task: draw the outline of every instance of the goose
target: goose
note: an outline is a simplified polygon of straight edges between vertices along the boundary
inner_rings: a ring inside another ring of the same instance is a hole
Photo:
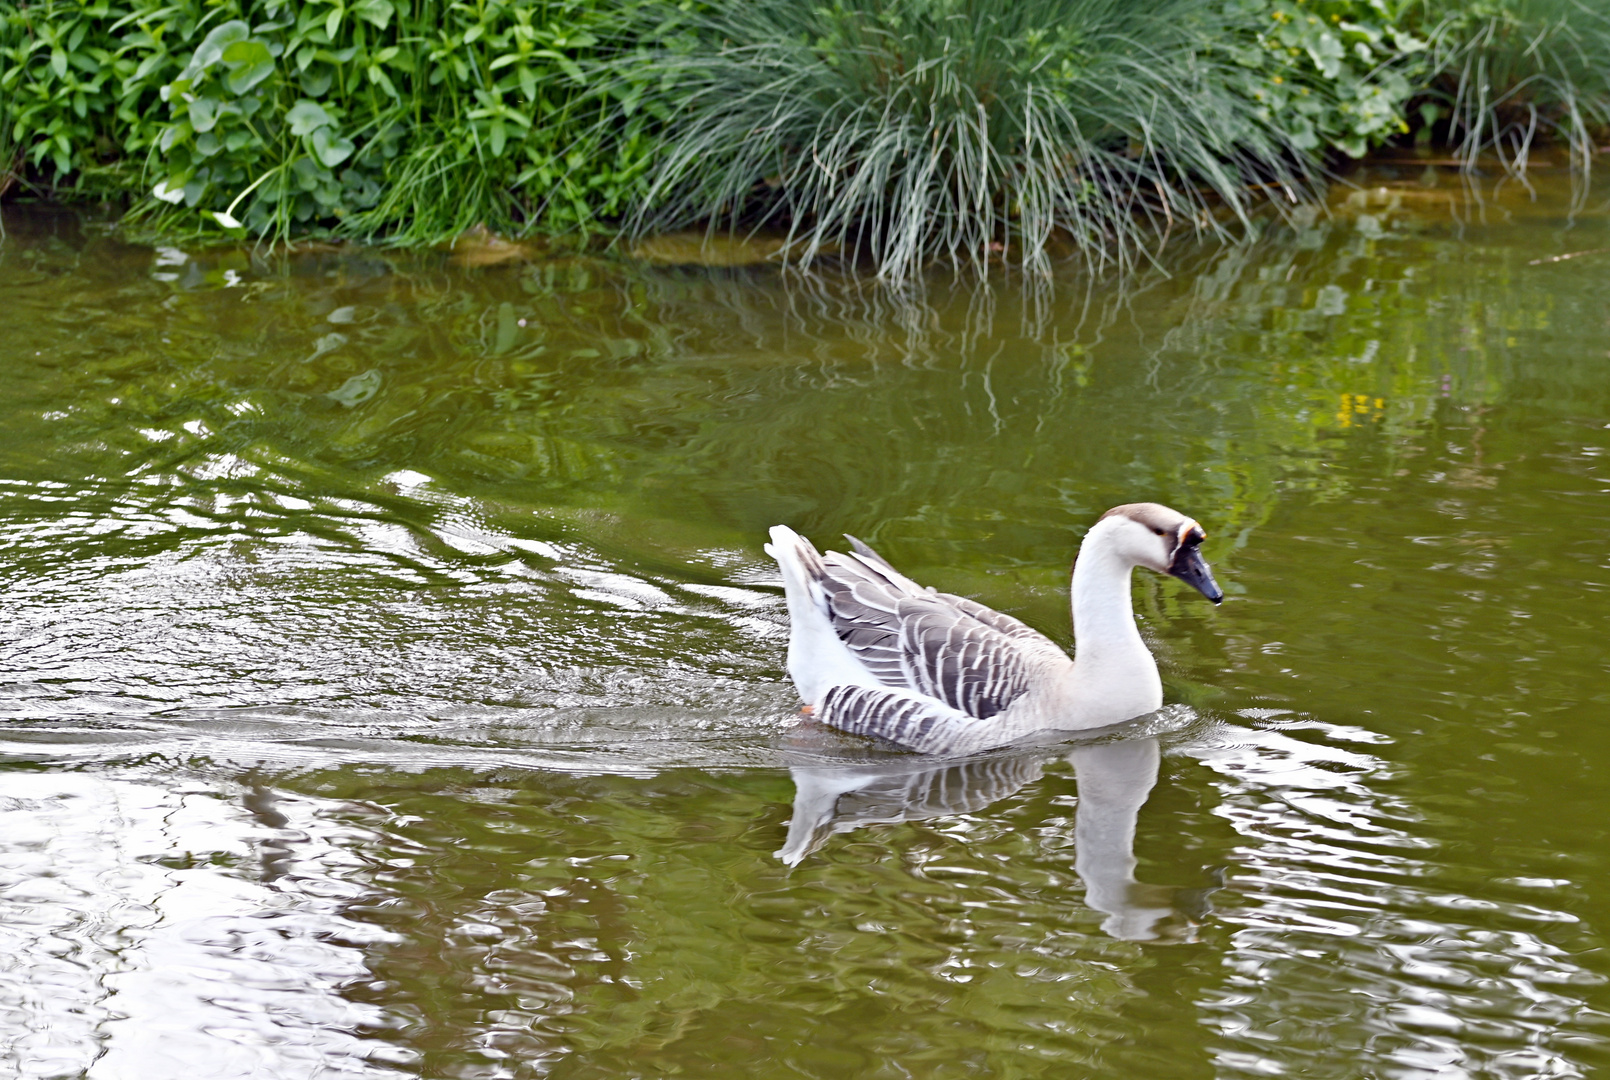
[[[933,754],[967,754],[1006,745],[1038,732],[1087,730],[1111,725],[1158,710],[1163,702],[1159,671],[1135,624],[1130,590],[1131,568],[1141,566],[1182,579],[1217,604],[1224,598],[1199,550],[1206,534],[1197,521],[1157,503],[1130,503],[1109,509],[1086,533],[1073,567],[1071,592],[1075,658],[1020,621],[969,599],[918,586],[862,541],[847,535],[854,552],[820,554],[811,542],[783,524],[772,527],[766,551],[780,565],[790,622],[787,668],[810,716],[838,730],[880,738],[911,750]]]

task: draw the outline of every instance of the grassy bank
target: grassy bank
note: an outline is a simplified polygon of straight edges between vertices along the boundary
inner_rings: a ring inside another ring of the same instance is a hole
[[[1175,234],[1234,232],[1262,204],[1300,203],[1334,164],[1394,141],[1435,142],[1468,163],[1487,153],[1520,170],[1539,139],[1562,140],[1585,171],[1610,120],[1610,17],[1576,0],[921,0],[841,0],[814,6],[779,0],[567,0],[448,2],[441,0],[135,0],[65,3],[0,1],[0,187],[6,196],[111,200],[127,208],[127,227],[151,233],[266,239],[320,236],[402,244],[438,243],[480,223],[503,235],[574,231],[632,235],[691,225],[784,231],[794,261],[851,251],[888,280],[905,280],[930,261],[1039,267],[1061,250],[1097,265],[1135,263]]]

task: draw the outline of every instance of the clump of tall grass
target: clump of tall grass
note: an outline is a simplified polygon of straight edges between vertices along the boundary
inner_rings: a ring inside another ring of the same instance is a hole
[[[1266,200],[1287,204],[1301,198],[1312,177],[1310,158],[1245,95],[1210,44],[1247,29],[1235,23],[1234,7],[1171,0],[716,0],[690,16],[689,31],[678,47],[645,52],[639,60],[658,76],[650,104],[664,119],[665,137],[647,192],[627,226],[637,233],[701,223],[743,229],[769,223],[787,228],[789,258],[802,265],[833,250],[864,252],[887,281],[907,281],[930,260],[981,267],[998,258],[1041,271],[1058,236],[1094,265],[1132,265],[1173,229],[1226,233]],[[628,69],[633,86],[649,81]]]
[[[1555,138],[1567,145],[1574,165],[1585,171],[1591,166],[1597,137],[1610,127],[1610,12],[1579,0],[1486,0],[1476,3],[1442,0],[1431,7],[1429,66],[1434,75],[1421,115],[1447,121],[1447,142],[1457,157],[1473,168],[1479,155],[1492,151],[1511,172],[1524,172],[1530,152],[1540,139]]]

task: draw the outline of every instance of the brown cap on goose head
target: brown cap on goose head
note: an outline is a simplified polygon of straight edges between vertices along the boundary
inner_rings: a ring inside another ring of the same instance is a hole
[[[1114,507],[1102,515],[1102,520],[1117,516],[1127,518],[1158,536],[1168,550],[1162,568],[1164,572],[1191,585],[1217,605],[1225,595],[1214,579],[1210,568],[1201,555],[1200,546],[1207,535],[1198,522],[1158,503],[1131,503]]]

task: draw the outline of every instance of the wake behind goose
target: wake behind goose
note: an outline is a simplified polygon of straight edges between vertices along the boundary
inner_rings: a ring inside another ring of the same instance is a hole
[[[920,752],[959,755],[1008,744],[1039,731],[1096,729],[1151,712],[1163,704],[1159,669],[1135,626],[1130,587],[1131,568],[1140,566],[1181,578],[1217,604],[1224,596],[1199,550],[1206,533],[1196,521],[1158,503],[1133,503],[1109,509],[1083,539],[1072,575],[1072,609],[1076,654],[1072,659],[1043,635],[1018,620],[965,598],[918,586],[860,540],[848,536],[854,553],[821,552],[787,526],[773,526],[766,549],[781,567],[791,622],[787,669],[816,719],[847,732],[876,736]]]

